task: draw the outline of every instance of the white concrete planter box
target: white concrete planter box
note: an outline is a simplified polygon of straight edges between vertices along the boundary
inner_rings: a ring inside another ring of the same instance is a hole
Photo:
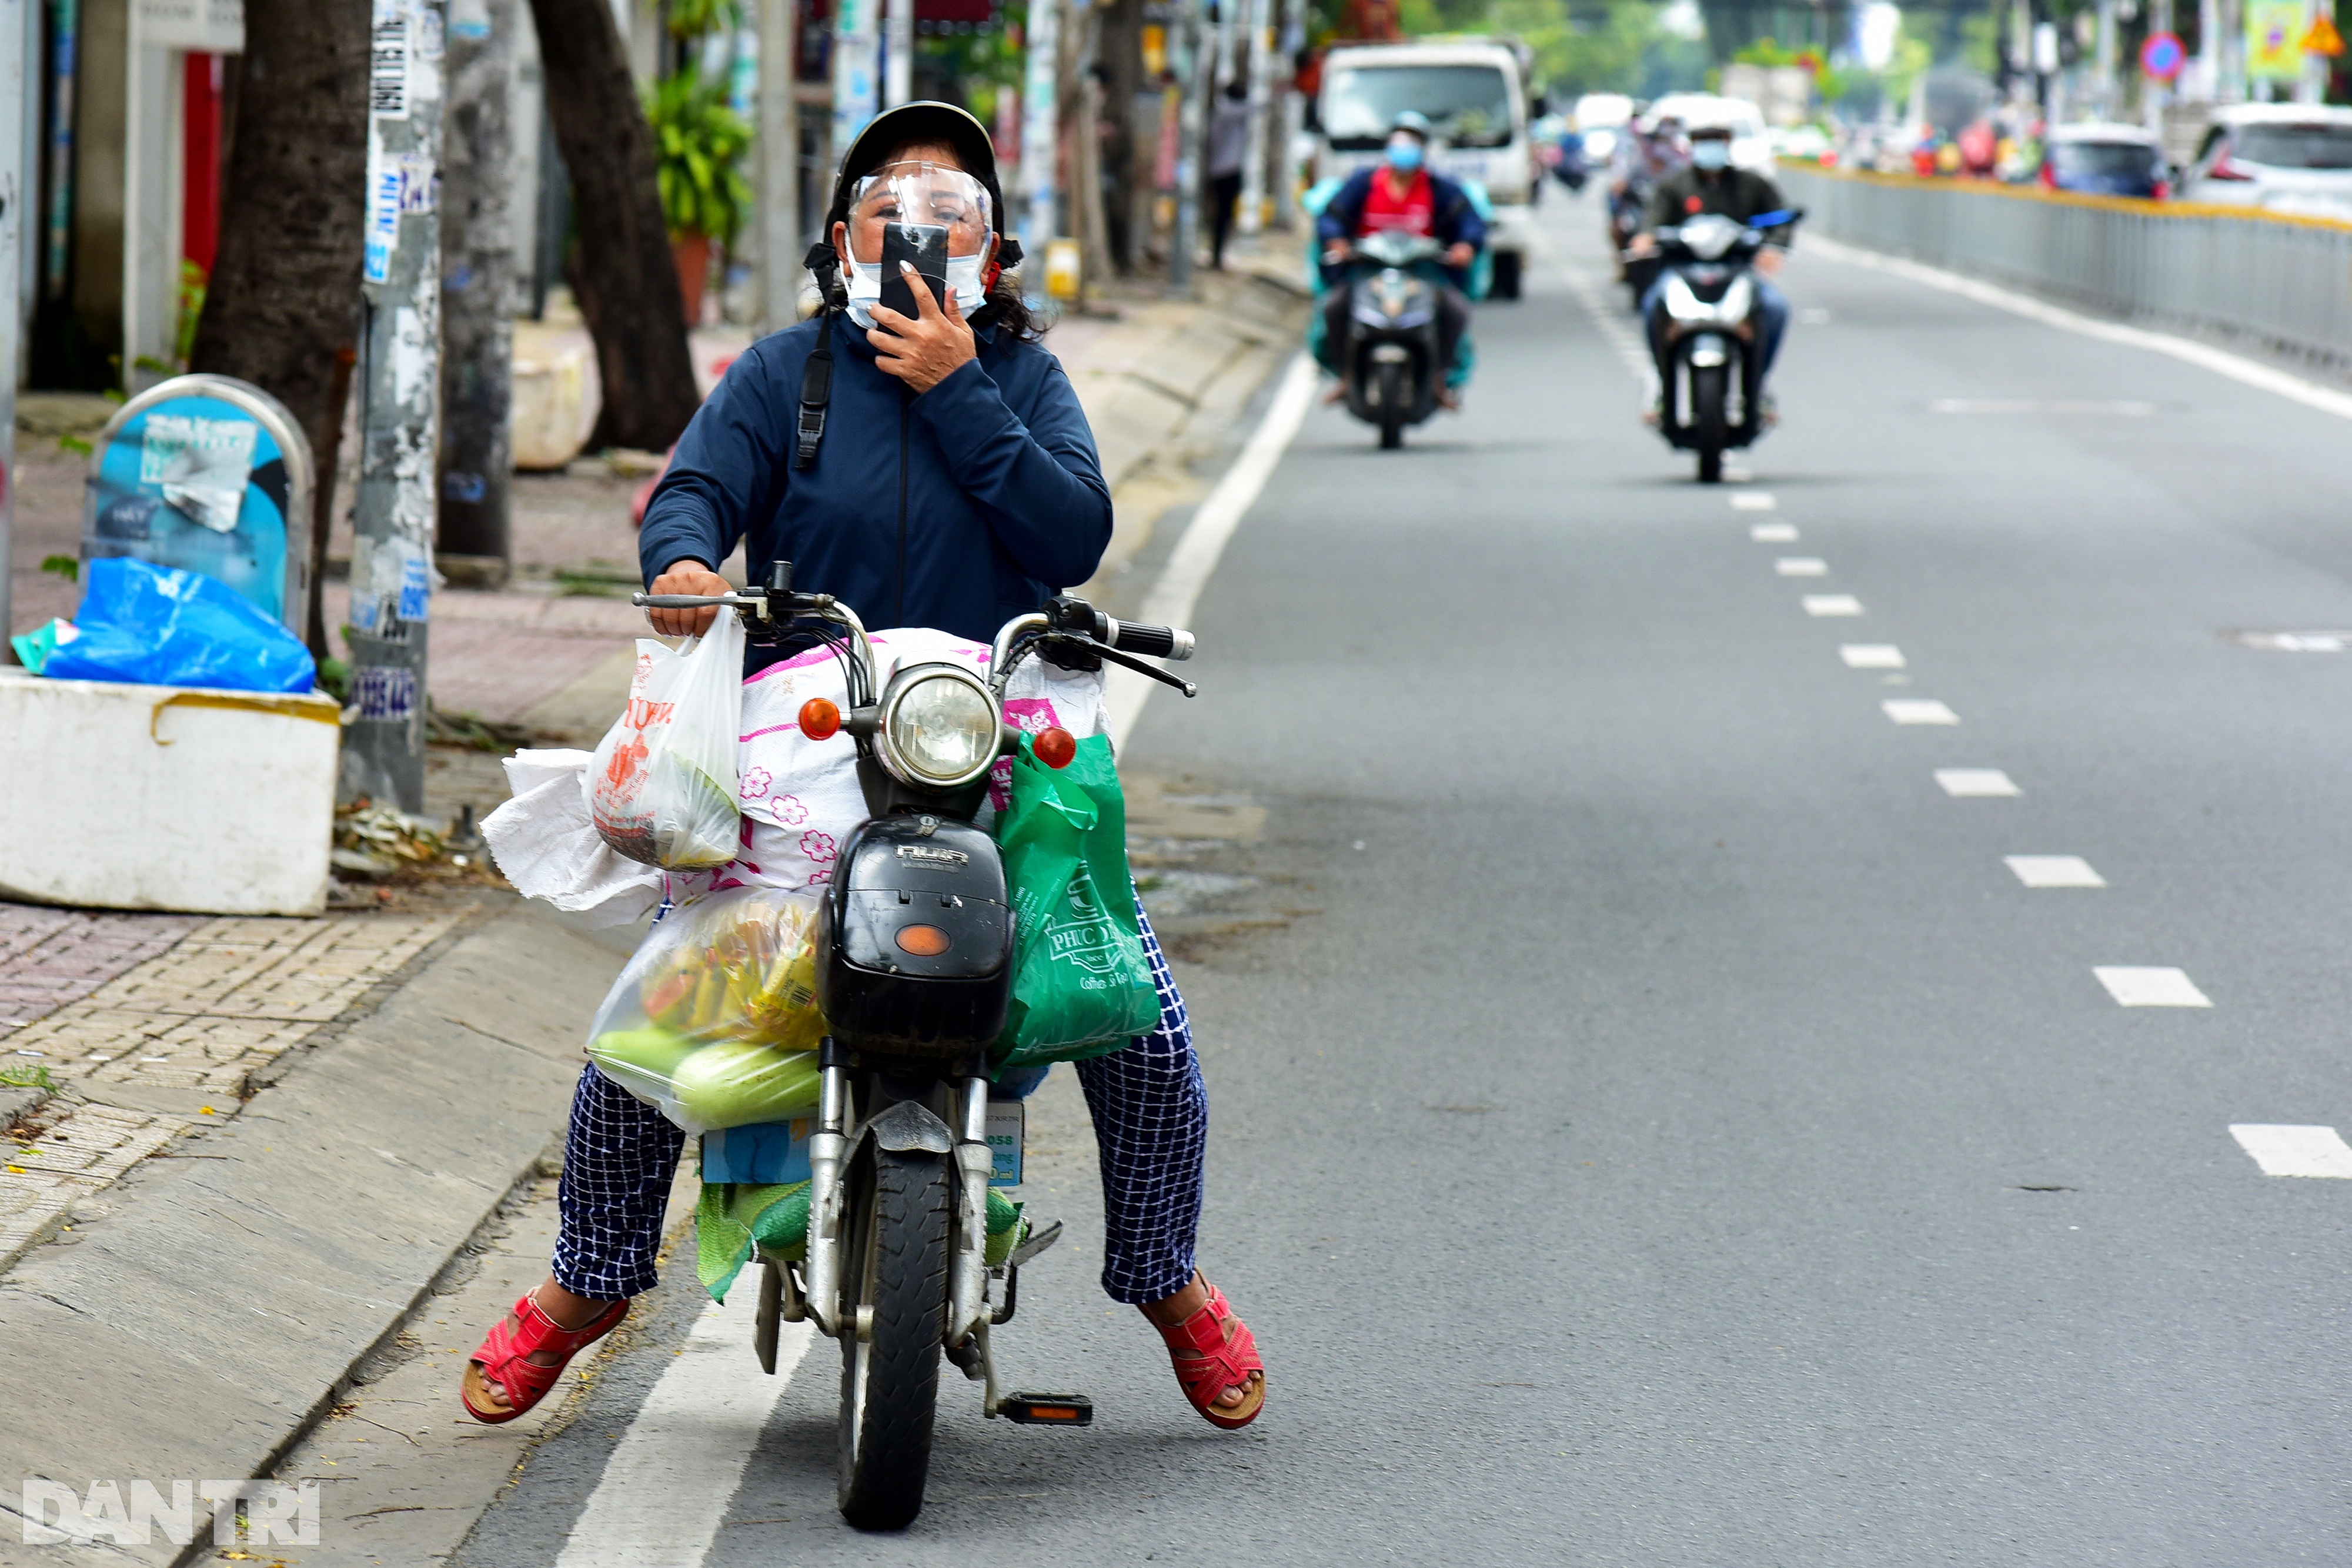
[[[42,678],[0,668],[0,898],[76,906],[241,915],[315,915],[324,908],[340,739],[339,706],[330,698]]]

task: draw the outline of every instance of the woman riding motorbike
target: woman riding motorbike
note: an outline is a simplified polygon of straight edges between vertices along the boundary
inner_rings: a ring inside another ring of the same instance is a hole
[[[1323,273],[1328,290],[1324,306],[1322,349],[1326,369],[1339,372],[1341,346],[1345,344],[1349,303],[1345,269],[1355,253],[1354,242],[1368,233],[1395,231],[1433,238],[1447,247],[1442,260],[1447,281],[1438,293],[1439,362],[1449,372],[1469,322],[1468,274],[1486,238],[1486,223],[1461,185],[1425,168],[1431,126],[1425,116],[1409,110],[1397,117],[1381,162],[1357,172],[1334,193],[1317,222]],[[1459,408],[1459,393],[1441,377],[1438,402],[1448,409]]]
[[[752,563],[791,559],[797,587],[843,599],[868,626],[929,626],[985,644],[1006,621],[1092,575],[1111,533],[1111,505],[1089,428],[1071,386],[1003,271],[1020,253],[992,229],[1003,205],[989,136],[972,116],[943,103],[909,103],[877,118],[849,148],[827,218],[830,241],[809,253],[827,304],[816,318],[762,340],[737,360],[685,433],[644,517],[640,558],[653,593],[718,594],[729,588],[713,569],[744,540]],[[1205,1165],[1206,1097],[1182,1003],[1146,918],[1140,933],[1161,1000],[1159,1026],[1120,1051],[1076,1065],[1099,1142],[1107,1232],[1102,1285],[1113,1300],[1139,1306],[1165,1339],[1187,1399],[1216,1426],[1240,1427],[1262,1409],[1265,1380],[1251,1333],[1192,1261]],[[575,1353],[618,1324],[631,1298],[653,1287],[666,1204],[685,1134],[590,1065],[576,1088],[559,1197],[561,1227],[551,1275],[493,1328],[467,1366],[463,1401],[478,1420],[509,1421],[539,1402]],[[908,267],[917,317],[881,305],[885,231],[895,223],[948,230],[945,301]],[[650,611],[656,631],[677,636],[706,630],[714,610]],[[1043,1069],[1004,1078],[1006,1092],[1033,1092]],[[793,651],[753,645],[755,668]]]

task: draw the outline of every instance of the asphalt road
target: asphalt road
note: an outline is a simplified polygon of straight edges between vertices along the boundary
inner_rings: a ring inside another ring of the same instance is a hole
[[[1748,482],[1708,489],[1634,421],[1636,384],[1566,274],[1600,275],[1597,208],[1553,198],[1556,254],[1520,304],[1483,308],[1471,406],[1387,455],[1338,410],[1315,410],[1202,596],[1197,703],[1154,698],[1125,763],[1202,810],[1264,810],[1252,829],[1186,852],[1161,884],[1213,1092],[1212,1178],[1201,1257],[1257,1333],[1271,1371],[1267,1414],[1244,1435],[1219,1435],[1183,1407],[1154,1338],[1100,1296],[1091,1152],[1066,1075],[1041,1097],[1032,1199],[1071,1218],[1076,1239],[1024,1274],[1021,1320],[999,1336],[1016,1382],[1091,1393],[1098,1424],[1081,1433],[992,1424],[950,1373],[928,1511],[904,1536],[858,1537],[832,1511],[835,1354],[820,1343],[782,1391],[708,1555],[710,1564],[1048,1563],[2262,1564],[2352,1561],[2345,1224],[2352,1182],[2264,1176],[2232,1124],[2352,1125],[2345,1066],[2352,653],[2254,648],[2235,633],[2352,630],[2343,422],[2170,359],[2053,329],[1908,281],[1800,255],[1778,432],[1747,458]],[[488,1517],[458,1561],[502,1568],[551,1563],[692,1314],[681,1295]],[[2175,968],[2205,1007],[2119,1006],[2096,967]],[[2105,887],[2029,888],[2004,856],[2080,856]],[[1952,796],[1936,772],[2000,769],[2018,795]],[[1895,723],[1887,702],[1943,704],[1958,723]],[[1853,595],[1859,616],[1809,615],[1804,596]]]

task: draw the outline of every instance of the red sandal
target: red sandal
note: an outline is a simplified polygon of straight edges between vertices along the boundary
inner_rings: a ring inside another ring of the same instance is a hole
[[[1265,1405],[1265,1375],[1251,1332],[1234,1312],[1220,1291],[1202,1278],[1207,1301],[1181,1322],[1171,1326],[1150,1319],[1169,1348],[1174,1370],[1188,1401],[1211,1423],[1223,1429],[1236,1429],[1255,1421]],[[1245,1390],[1242,1404],[1230,1410],[1218,1408],[1214,1401],[1225,1389],[1239,1386]]]
[[[502,1424],[527,1413],[552,1388],[574,1354],[617,1326],[628,1311],[626,1301],[614,1301],[589,1325],[578,1330],[564,1330],[539,1307],[533,1292],[528,1292],[517,1301],[512,1317],[521,1324],[519,1332],[503,1317],[493,1326],[468,1364],[461,1386],[461,1398],[468,1414],[484,1424]],[[541,1351],[559,1352],[562,1359],[552,1364],[534,1364],[526,1358]],[[501,1407],[488,1384],[494,1381],[503,1389],[509,1403]]]

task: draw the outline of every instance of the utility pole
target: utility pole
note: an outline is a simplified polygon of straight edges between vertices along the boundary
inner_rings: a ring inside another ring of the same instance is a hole
[[[856,137],[877,114],[879,86],[877,77],[879,36],[877,30],[877,0],[836,0],[833,68],[834,82],[832,143],[829,167],[837,171]]]
[[[894,107],[911,100],[914,47],[915,0],[888,0],[883,107]]]
[[[444,417],[439,455],[440,507],[436,555],[446,578],[463,586],[497,589],[506,582],[511,569],[509,513],[515,142],[511,87],[520,0],[450,0],[448,44],[449,105],[444,197],[450,222],[442,265],[443,356],[441,392]]]
[[[13,559],[13,517],[16,486],[15,436],[16,391],[22,348],[23,315],[19,308],[22,238],[26,220],[23,206],[33,194],[23,187],[25,117],[20,110],[26,89],[26,26],[28,0],[0,0],[0,665],[16,662],[6,640],[13,628],[10,577]]]
[[[1043,290],[1046,245],[1056,235],[1058,226],[1055,183],[1059,120],[1058,99],[1059,34],[1058,0],[1030,0],[1024,36],[1025,58],[1022,102],[1021,180],[1026,208],[1020,236],[1024,252],[1026,291],[1035,295]]]
[[[1190,290],[1198,235],[1201,202],[1201,160],[1206,99],[1214,73],[1210,59],[1203,9],[1206,0],[1183,0],[1181,16],[1182,44],[1179,81],[1182,94],[1179,120],[1179,146],[1176,162],[1177,215],[1169,277],[1170,287],[1180,294]]]
[[[357,711],[344,738],[341,793],[391,801],[412,814],[422,810],[438,417],[441,278],[438,196],[443,136],[444,5],[441,0],[373,0],[360,427],[361,453],[351,579],[351,706]]]
[[[758,116],[759,177],[762,229],[761,329],[763,334],[788,329],[796,319],[803,257],[810,241],[801,229],[801,204],[798,110],[795,99],[797,8],[792,0],[757,0],[760,48]]]
[[[1294,152],[1303,127],[1303,101],[1296,85],[1297,57],[1304,44],[1301,0],[1283,0],[1276,65],[1281,84],[1275,157],[1272,162],[1277,225],[1286,231],[1295,228],[1298,220],[1297,173],[1293,162]]]
[[[1271,22],[1272,0],[1248,0],[1247,128],[1239,229],[1243,235],[1256,235],[1264,226],[1269,130],[1268,116],[1273,41]]]

